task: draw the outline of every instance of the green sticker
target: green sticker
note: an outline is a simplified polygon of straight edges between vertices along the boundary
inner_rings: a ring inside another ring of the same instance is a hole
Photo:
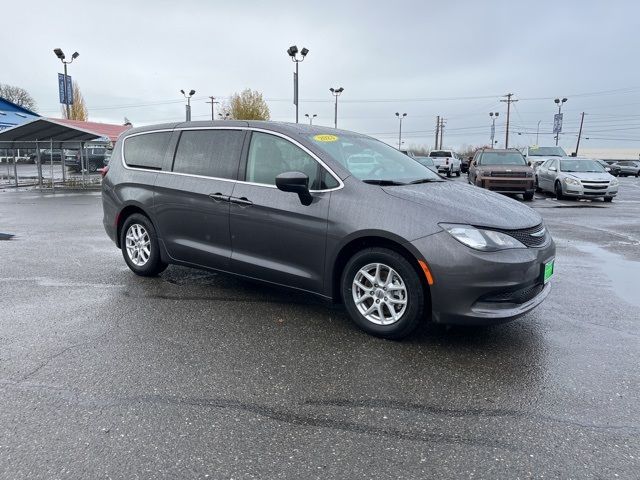
[[[544,283],[547,283],[549,279],[550,279],[554,272],[554,261],[552,261],[544,264]]]

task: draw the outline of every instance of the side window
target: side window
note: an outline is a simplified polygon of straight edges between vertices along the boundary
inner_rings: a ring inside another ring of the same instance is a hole
[[[152,133],[137,135],[129,137],[124,140],[124,159],[126,164],[131,167],[148,168],[148,169],[161,170],[166,151],[171,134],[171,132],[157,132]]]
[[[309,190],[317,190],[338,187],[338,182],[322,168],[316,160],[297,146],[290,142],[277,136],[253,131],[248,156],[246,172],[246,181],[270,185],[275,185],[275,177],[281,173],[289,171],[298,171],[307,174],[309,178]]]
[[[244,132],[239,130],[194,130],[192,131],[182,131],[175,155],[173,166],[173,172],[229,179],[235,179],[242,148]]]

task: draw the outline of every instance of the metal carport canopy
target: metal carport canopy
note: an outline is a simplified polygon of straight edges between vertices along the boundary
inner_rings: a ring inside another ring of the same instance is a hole
[[[83,122],[45,118],[38,118],[11,128],[0,131],[0,149],[13,148],[36,148],[36,142],[56,148],[62,148],[63,144],[86,142],[106,137],[115,142],[116,137],[129,127],[124,126]]]

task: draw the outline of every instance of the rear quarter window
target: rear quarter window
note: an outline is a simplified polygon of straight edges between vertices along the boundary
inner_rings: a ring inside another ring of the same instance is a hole
[[[155,132],[153,133],[148,133],[127,137],[124,141],[124,160],[127,166],[131,167],[146,168],[156,170],[161,170],[169,141],[171,136],[171,132]]]

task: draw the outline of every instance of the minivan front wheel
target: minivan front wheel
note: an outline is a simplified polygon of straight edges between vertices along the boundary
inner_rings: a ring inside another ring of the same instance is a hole
[[[370,248],[356,253],[346,264],[342,278],[342,297],[350,317],[360,328],[373,335],[391,339],[400,339],[410,334],[418,325],[423,316],[425,295],[417,272],[403,256],[392,250],[384,248]]]
[[[138,275],[143,276],[154,276],[162,272],[167,268],[167,264],[161,261],[160,253],[155,229],[149,219],[145,216],[141,214],[133,214],[126,219],[122,227],[121,232],[120,244],[124,259],[131,270]]]

